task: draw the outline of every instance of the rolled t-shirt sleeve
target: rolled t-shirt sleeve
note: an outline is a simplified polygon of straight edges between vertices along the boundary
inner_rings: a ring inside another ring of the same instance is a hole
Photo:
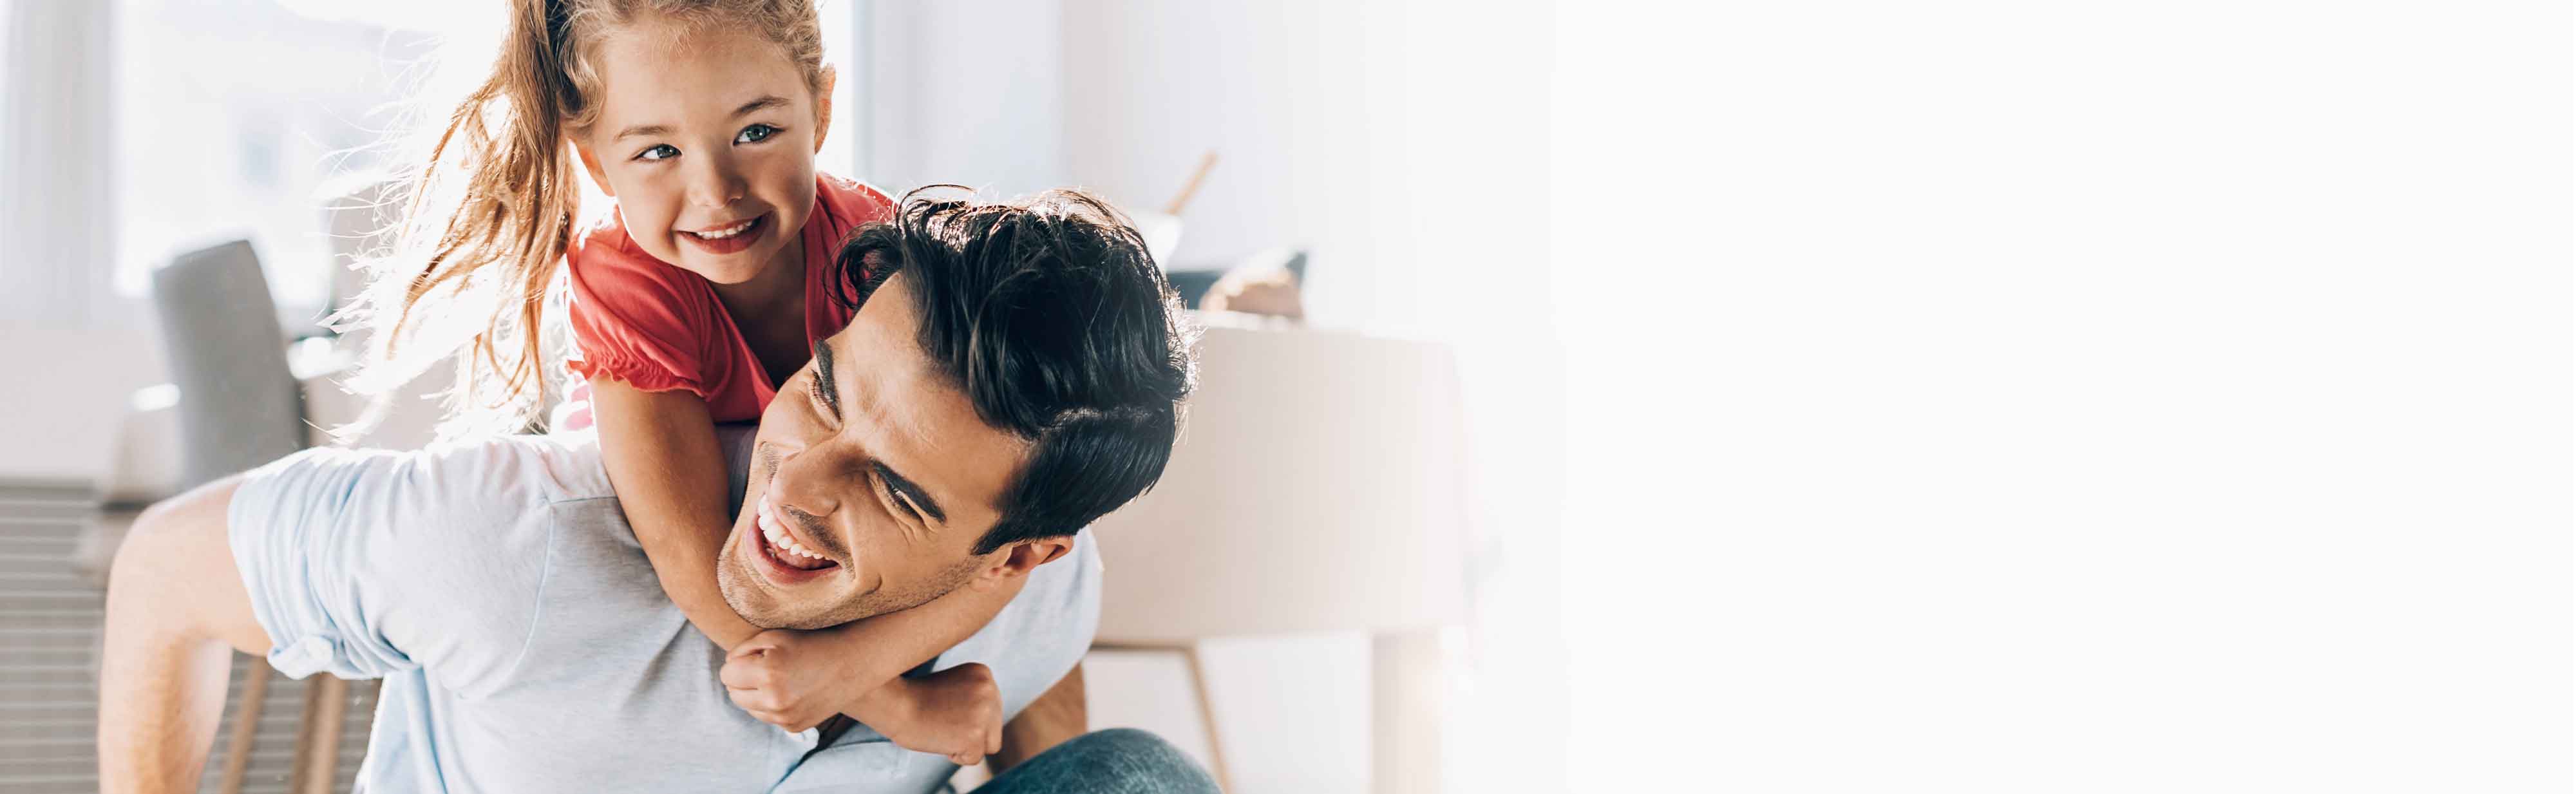
[[[571,253],[569,278],[571,293],[568,315],[579,357],[567,363],[572,372],[586,380],[605,374],[648,392],[683,390],[712,401],[715,387],[705,375],[710,336],[704,331],[715,321],[702,289],[692,290],[682,279],[696,277],[645,256],[595,241]]]
[[[543,497],[525,486],[530,455],[513,443],[493,443],[404,452],[312,448],[253,471],[235,492],[228,516],[229,543],[256,617],[271,637],[270,665],[294,678],[324,671],[343,678],[376,678],[418,668],[458,692],[488,691],[507,679],[529,639],[547,569],[551,514]]]

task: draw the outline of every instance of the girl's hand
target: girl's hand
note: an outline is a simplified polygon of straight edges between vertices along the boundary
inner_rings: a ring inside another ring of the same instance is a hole
[[[989,668],[981,663],[968,663],[918,678],[898,679],[868,696],[871,715],[878,715],[867,724],[899,746],[913,751],[942,755],[961,766],[973,766],[1000,749],[1003,723],[1002,702],[997,682]]]
[[[732,651],[719,675],[732,701],[757,719],[796,732],[816,727],[837,714],[864,712],[867,725],[902,748],[945,756],[962,766],[972,766],[999,749],[1003,721],[1001,692],[991,670],[981,663],[969,663],[915,679],[898,679],[868,692],[846,693],[853,677],[830,663],[829,645],[805,632],[773,629],[761,632]]]
[[[810,729],[851,706],[864,693],[851,691],[854,675],[835,664],[827,644],[805,632],[771,628],[734,647],[719,675],[733,703],[758,719],[796,733]]]

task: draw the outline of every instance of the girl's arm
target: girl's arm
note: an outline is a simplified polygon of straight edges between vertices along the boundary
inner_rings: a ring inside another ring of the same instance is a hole
[[[715,572],[717,555],[732,525],[725,458],[704,399],[687,391],[646,392],[606,374],[591,379],[592,409],[604,464],[629,524],[652,565],[662,588],[693,625],[718,645],[730,649],[761,631],[740,617],[722,598]]]

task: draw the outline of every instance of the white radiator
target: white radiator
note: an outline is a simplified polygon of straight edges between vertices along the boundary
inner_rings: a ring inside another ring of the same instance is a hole
[[[95,496],[87,487],[0,486],[0,791],[15,794],[81,794],[98,791],[96,749],[97,671],[105,592],[73,566],[82,532],[99,518]],[[240,790],[246,794],[288,794],[309,681],[286,680],[249,656],[236,654],[225,715],[201,781],[201,792],[217,793],[243,701],[246,676],[255,670],[269,677]],[[375,681],[352,683],[333,770],[331,791],[349,792],[375,707]]]

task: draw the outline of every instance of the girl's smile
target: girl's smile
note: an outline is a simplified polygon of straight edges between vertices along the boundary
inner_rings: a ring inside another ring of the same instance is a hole
[[[768,221],[772,215],[766,213],[755,217],[694,231],[681,230],[680,237],[706,253],[720,255],[736,253],[750,248],[764,237],[773,224]]]

